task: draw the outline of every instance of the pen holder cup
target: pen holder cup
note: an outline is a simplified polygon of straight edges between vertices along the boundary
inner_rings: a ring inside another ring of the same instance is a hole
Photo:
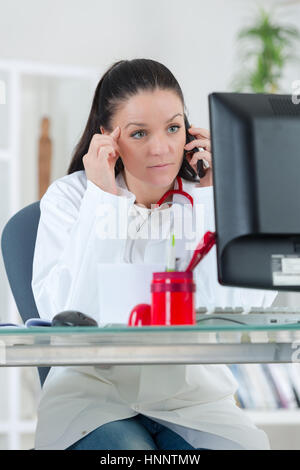
[[[128,326],[138,326],[161,325],[167,326],[174,325],[192,325],[196,324],[195,302],[195,296],[196,286],[193,277],[193,271],[168,271],[163,272],[154,272],[151,284],[151,292],[152,304],[138,304],[131,311],[128,322]]]

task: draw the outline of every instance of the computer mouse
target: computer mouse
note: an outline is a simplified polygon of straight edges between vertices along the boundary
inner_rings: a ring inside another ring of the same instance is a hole
[[[92,318],[78,311],[68,310],[70,311],[64,311],[57,314],[53,317],[52,322],[52,326],[98,326],[98,323]]]

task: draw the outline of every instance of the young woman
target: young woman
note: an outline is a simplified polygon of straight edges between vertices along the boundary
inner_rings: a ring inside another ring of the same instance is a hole
[[[134,221],[137,231],[151,223],[161,225],[165,234],[174,229],[172,218],[153,218],[153,205],[170,189],[177,189],[179,175],[184,190],[193,197],[195,207],[200,204],[204,207],[203,229],[215,231],[209,131],[192,126],[188,131],[197,138],[186,147],[185,105],[181,88],[172,73],[163,65],[152,59],[120,60],[108,69],[97,86],[87,124],[69,167],[68,174],[52,183],[41,200],[41,212],[34,257],[32,287],[40,317],[52,319],[57,313],[67,310],[78,310],[94,318],[100,325],[105,323],[98,301],[105,294],[97,282],[97,268],[107,263],[151,264],[160,262],[165,256],[169,236],[158,239],[134,237],[131,233],[126,237],[99,237],[99,231],[104,223],[100,208],[108,205],[126,230],[128,221]],[[43,387],[39,405],[35,448],[41,449],[269,449],[268,437],[253,424],[236,404],[234,396],[238,385],[227,365],[191,365],[157,365],[52,367]],[[193,272],[196,285],[196,306],[269,306],[277,293],[272,291],[223,287],[217,282],[216,253],[215,246]],[[210,165],[200,183],[195,172],[198,158],[205,158]],[[176,204],[189,203],[171,195],[160,210],[171,212]],[[200,215],[190,204],[184,224]],[[186,156],[183,152],[201,146],[205,151]],[[116,281],[116,296],[122,301],[121,279]],[[195,239],[197,243],[203,234],[198,233]],[[119,323],[112,317],[110,323]]]

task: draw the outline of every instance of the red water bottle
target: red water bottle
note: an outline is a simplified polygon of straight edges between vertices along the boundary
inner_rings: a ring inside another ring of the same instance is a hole
[[[153,273],[153,279],[151,285],[152,302],[151,309],[151,323],[154,325],[192,325],[196,324],[195,301],[194,297],[196,288],[193,278],[193,271],[171,271],[169,272],[159,272]]]

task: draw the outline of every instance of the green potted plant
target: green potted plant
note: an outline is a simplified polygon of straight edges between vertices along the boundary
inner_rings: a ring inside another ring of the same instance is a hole
[[[277,24],[272,18],[271,14],[260,8],[259,15],[252,26],[241,29],[238,33],[237,38],[239,46],[242,47],[239,63],[243,66],[243,71],[234,78],[231,84],[231,89],[236,92],[275,93],[280,92],[280,81],[286,64],[299,58],[293,54],[293,48],[296,48],[296,43],[300,38],[300,32],[296,27]],[[248,63],[252,68],[247,66]]]

